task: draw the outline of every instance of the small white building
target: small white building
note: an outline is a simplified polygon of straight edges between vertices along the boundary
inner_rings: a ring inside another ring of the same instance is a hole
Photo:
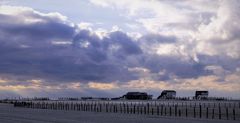
[[[195,99],[207,99],[208,97],[208,91],[196,91],[195,95]]]
[[[163,90],[161,94],[157,99],[175,99],[176,95],[176,91],[174,90]]]

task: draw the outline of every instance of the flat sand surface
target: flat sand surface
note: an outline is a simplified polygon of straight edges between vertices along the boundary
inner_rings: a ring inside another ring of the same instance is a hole
[[[16,108],[9,104],[0,104],[0,123],[238,123],[239,121],[216,120],[214,120],[208,119],[210,120],[202,119],[179,118],[169,117],[159,117],[149,116],[128,114],[108,113],[85,112],[79,111],[72,111],[54,110],[40,109],[20,108]]]

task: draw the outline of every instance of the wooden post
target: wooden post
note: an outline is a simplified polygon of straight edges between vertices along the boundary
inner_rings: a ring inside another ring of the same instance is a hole
[[[181,117],[181,109],[179,109],[179,117]]]
[[[106,112],[108,112],[108,104],[106,104],[105,106],[106,110],[105,108]]]
[[[227,120],[229,120],[228,109],[228,107],[226,107],[226,114]]]
[[[215,114],[214,109],[213,107],[212,112],[212,119],[214,119],[214,114],[215,116],[214,112]]]
[[[235,113],[235,109],[233,109],[233,120],[236,120]]]
[[[196,107],[194,107],[194,118],[196,118]]]
[[[122,113],[122,104],[120,102],[120,113]]]
[[[137,114],[139,114],[139,105],[137,105]]]
[[[154,115],[154,108],[152,106],[152,115]]]
[[[112,106],[113,108],[113,113],[117,112],[116,111],[114,103]]]
[[[146,106],[144,106],[144,114],[146,114]]]
[[[90,105],[90,110],[93,111],[94,110],[93,106],[93,102],[91,102]]]
[[[147,111],[148,115],[150,111],[149,104],[150,103],[147,103]]]
[[[109,112],[112,112],[112,104],[109,104]]]
[[[130,106],[130,114],[132,114],[133,113],[132,104]]]
[[[170,116],[172,116],[172,112],[171,105],[169,108],[170,112]]]
[[[206,117],[208,120],[208,114],[209,110],[207,106],[206,113]]]
[[[177,105],[175,105],[175,116],[177,116]]]
[[[202,107],[200,103],[199,107],[200,105],[199,109],[200,107],[200,111],[199,114],[201,119],[202,115]]]
[[[134,103],[133,114],[135,114],[135,110],[136,106]]]
[[[221,119],[221,107],[219,105],[219,119]]]
[[[164,109],[165,117],[167,114],[167,110],[165,105]]]
[[[161,117],[163,114],[163,105],[161,105]]]
[[[186,106],[186,117],[188,117],[188,108]]]

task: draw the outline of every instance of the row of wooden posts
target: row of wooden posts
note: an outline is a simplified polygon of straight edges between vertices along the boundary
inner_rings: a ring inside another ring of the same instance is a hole
[[[173,117],[184,117],[201,118],[214,119],[235,120],[240,120],[236,113],[236,109],[234,108],[223,107],[219,106],[218,108],[211,108],[203,106],[202,105],[189,107],[190,106],[183,107],[176,105],[151,105],[148,103],[145,105],[134,104],[124,103],[118,103],[114,104],[108,103],[82,103],[56,102],[14,102],[14,107],[21,107],[37,109],[43,109],[60,110],[64,110],[85,111],[96,112],[117,113],[131,114],[148,115],[168,116]]]

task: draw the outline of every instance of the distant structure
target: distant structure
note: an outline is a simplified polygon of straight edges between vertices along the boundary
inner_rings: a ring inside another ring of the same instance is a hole
[[[123,95],[123,99],[132,100],[145,100],[152,99],[152,95],[149,95],[145,92],[128,92],[127,94]]]
[[[68,100],[70,101],[73,100],[71,101],[78,100],[79,100],[79,98],[67,97],[62,97],[58,98],[58,100],[62,101],[66,100],[64,101]]]
[[[207,99],[208,97],[208,91],[196,91],[195,94],[195,99]]]
[[[81,97],[81,100],[112,100],[110,98],[100,97]]]
[[[174,90],[163,90],[161,94],[157,99],[175,99],[176,97],[176,91]]]
[[[94,98],[92,97],[81,97],[81,100],[92,100]]]

